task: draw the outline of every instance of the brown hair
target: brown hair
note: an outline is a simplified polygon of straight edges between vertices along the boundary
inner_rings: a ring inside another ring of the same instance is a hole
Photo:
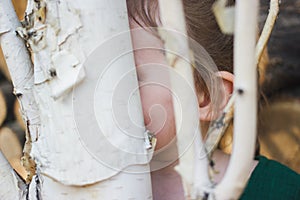
[[[223,34],[219,28],[211,8],[215,0],[183,0],[185,14],[186,18],[187,30],[189,36],[198,43],[202,45],[212,58],[217,66],[219,70],[223,70],[233,72],[233,36]],[[129,16],[141,25],[139,21],[141,21],[147,26],[153,27],[157,27],[158,11],[158,4],[157,0],[127,0],[128,10]]]

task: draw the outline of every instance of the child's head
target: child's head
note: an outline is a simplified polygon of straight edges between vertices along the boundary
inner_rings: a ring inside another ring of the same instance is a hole
[[[194,52],[196,69],[194,72],[195,84],[199,99],[199,109],[201,114],[200,119],[203,121],[210,121],[213,117],[211,113],[213,106],[211,99],[220,92],[221,87],[217,87],[215,80],[216,75],[211,66],[203,66],[203,59],[209,59],[203,56],[203,54],[198,55],[199,50],[199,44],[206,50],[213,60],[219,71],[218,76],[222,78],[225,87],[222,87],[222,92],[226,98],[222,98],[220,102],[213,100],[217,104],[220,110],[225,104],[229,95],[232,91],[233,72],[233,37],[223,34],[220,30],[211,9],[214,0],[183,0],[186,19],[188,36],[198,44],[196,46],[194,42],[190,43],[190,47]],[[157,83],[155,86],[147,84],[140,88],[145,121],[146,124],[150,130],[158,134],[158,148],[168,143],[175,135],[175,128],[172,101],[172,95],[170,89],[159,87]],[[139,49],[140,37],[152,44],[157,43],[157,48],[163,48],[163,43],[158,39],[156,34],[150,31],[146,27],[156,27],[160,24],[158,4],[157,0],[127,0],[128,9],[130,18],[131,29],[142,27],[145,29],[142,37],[139,33],[132,33],[133,44],[135,49]],[[166,79],[167,74],[160,73],[160,81],[157,75],[158,71],[151,66],[144,66],[151,63],[158,63],[167,65],[165,61],[163,52],[155,50],[139,50],[135,52],[135,57],[139,79],[143,81],[146,79],[151,82],[162,82],[162,79]],[[138,67],[143,65],[144,67]]]
[[[219,28],[214,15],[212,11],[212,6],[215,0],[183,0],[185,16],[186,16],[187,31],[189,36],[190,37],[197,42],[202,45],[212,58],[220,71],[226,71],[233,72],[233,36],[223,34]],[[159,23],[159,15],[158,0],[127,0],[128,9],[130,17],[139,23],[140,26],[157,27]]]

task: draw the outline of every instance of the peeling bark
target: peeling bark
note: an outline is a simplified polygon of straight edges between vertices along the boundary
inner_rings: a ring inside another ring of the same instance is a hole
[[[28,184],[21,191],[26,193],[25,198],[32,200],[37,199],[110,199],[152,199],[149,163],[153,152],[153,148],[146,149],[145,143],[148,139],[148,135],[144,135],[145,129],[143,120],[139,93],[134,90],[138,87],[133,57],[131,41],[125,1],[91,0],[86,1],[76,0],[29,0],[24,20],[20,25],[13,11],[10,0],[0,1],[1,43],[13,81],[15,88],[15,93],[20,101],[23,117],[28,126],[27,137],[27,143],[24,150],[24,164],[30,173]],[[94,60],[90,58],[98,48],[101,53]],[[31,53],[31,60],[24,44],[24,40]],[[97,79],[101,80],[100,89],[97,88]],[[126,113],[127,109],[131,111],[130,115]],[[93,101],[96,95],[97,101]]]
[[[33,91],[33,73],[32,69],[33,67],[27,50],[24,43],[21,39],[16,37],[15,30],[21,25],[14,11],[11,1],[1,1],[0,6],[0,12],[1,14],[0,21],[3,26],[3,30],[0,31],[0,39],[3,52],[11,75],[14,88],[14,93],[17,97],[20,103],[21,107],[21,111],[23,115],[24,120],[27,121],[27,130],[28,138],[37,138],[40,124],[40,119],[36,102],[34,98]],[[25,168],[30,174],[35,172],[33,170],[28,170],[35,166],[33,159],[32,161],[29,156],[25,156],[23,160],[27,164]],[[25,155],[30,155],[30,148],[26,148],[24,152]],[[26,141],[28,147],[31,145],[31,141]],[[30,182],[31,176],[28,177],[28,182]]]

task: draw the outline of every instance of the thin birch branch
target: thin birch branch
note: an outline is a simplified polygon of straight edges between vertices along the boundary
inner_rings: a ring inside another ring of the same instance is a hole
[[[234,88],[238,95],[237,95],[235,103],[234,133],[234,146],[233,151],[227,171],[222,181],[215,187],[214,195],[216,199],[238,199],[241,194],[242,193],[251,172],[251,168],[255,149],[256,136],[257,98],[257,79],[255,55],[256,38],[258,10],[259,4],[258,0],[245,1],[243,0],[238,0],[236,3],[236,18],[234,43],[235,47],[234,52],[234,63],[235,81]]]
[[[167,60],[169,64],[184,80],[188,84],[190,88],[184,88],[183,83],[171,75],[171,85],[173,94],[173,101],[175,116],[177,142],[179,157],[179,164],[176,169],[187,183],[185,190],[187,198],[195,199],[204,197],[206,192],[204,188],[209,188],[211,184],[208,174],[208,160],[207,162],[205,151],[202,150],[203,144],[199,127],[199,120],[198,105],[195,88],[194,89],[193,69],[190,63],[193,59],[190,52],[185,22],[185,17],[181,0],[175,0],[171,2],[163,0],[159,0],[160,14],[160,18],[164,28],[159,30],[159,33],[164,42]],[[187,151],[187,142],[193,143],[194,149],[190,148]],[[178,102],[177,98],[179,98],[180,106]]]
[[[270,6],[269,13],[264,26],[261,34],[257,43],[256,48],[256,63],[259,63],[260,60],[262,55],[263,51],[265,48],[269,39],[274,26],[276,20],[279,12],[279,0],[270,0]]]
[[[222,137],[228,126],[230,122],[233,118],[233,110],[236,93],[234,93],[225,107],[222,114],[217,120],[213,121],[209,128],[207,132],[207,138],[205,142],[205,149],[209,156],[210,159],[212,154],[213,153]]]
[[[272,31],[279,12],[279,0],[270,0],[270,4],[269,13],[264,26],[261,34],[257,43],[256,48],[256,64],[257,64],[260,77],[259,78],[259,83],[262,84],[264,80],[266,68],[267,65],[263,64],[263,59],[262,58],[264,54],[268,42]]]
[[[229,123],[233,118],[233,112],[234,108],[233,107],[234,99],[235,95],[233,95],[230,100],[223,112],[223,115],[218,118],[214,123],[212,123],[208,131],[208,136],[205,144],[206,150],[211,155],[215,149],[217,145],[227,129]],[[270,8],[269,13],[262,32],[261,36],[260,36],[256,46],[256,61],[257,65],[259,63],[262,56],[262,54],[266,46],[275,23],[279,10],[279,0],[271,0],[270,3]],[[223,121],[222,126],[217,129],[213,126],[218,122],[220,122]],[[261,73],[265,70],[259,68],[260,73]],[[230,105],[230,109],[228,109],[229,104]],[[226,119],[226,121],[222,120]],[[211,158],[211,156],[208,157]]]

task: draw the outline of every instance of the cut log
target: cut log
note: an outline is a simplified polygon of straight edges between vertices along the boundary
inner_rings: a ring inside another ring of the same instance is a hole
[[[10,128],[6,127],[0,129],[0,150],[1,150],[3,154],[14,169],[24,178],[26,178],[26,172],[24,168],[21,164],[22,151],[22,147],[18,138],[16,134]]]
[[[11,122],[15,120],[14,111],[13,113],[14,107],[15,97],[13,93],[13,87],[11,83],[6,81],[0,83],[0,96],[2,96],[2,104],[0,101],[0,121],[1,123],[1,119],[3,120],[2,122],[7,123]],[[4,121],[2,118],[3,118],[4,116]],[[0,100],[1,102],[1,97]]]
[[[24,17],[24,15],[27,3],[27,0],[12,0],[12,2],[14,6],[16,12],[19,19],[22,20]],[[1,46],[0,47],[0,69],[3,74],[6,78],[7,80],[11,81],[10,73],[9,73],[7,65],[2,51]]]
[[[0,124],[1,126],[4,121],[6,117],[7,111],[5,100],[5,98],[2,92],[0,90]]]
[[[300,45],[299,47],[300,37],[300,24],[299,17],[300,7],[299,0],[286,0],[281,2],[280,7],[280,14],[277,20],[268,46],[270,58],[270,63],[266,71],[266,78],[262,88],[263,92],[271,103],[261,110],[259,127],[258,132],[261,145],[261,153],[269,158],[276,160],[286,165],[299,173],[300,173],[300,160],[299,156],[300,148],[300,106],[299,102],[300,92],[300,74],[299,65],[300,61],[299,57]],[[261,1],[262,5],[262,13],[267,13],[268,5],[268,1]],[[262,20],[267,16],[261,15]]]
[[[0,148],[6,159],[10,161],[11,160],[15,158],[19,158],[20,159],[22,155],[22,148],[18,138],[14,132],[10,129],[10,128],[4,127],[0,129]]]
[[[261,112],[261,119],[259,133],[259,138],[261,146],[261,154],[278,161],[286,165],[299,173],[300,173],[300,159],[299,155],[300,151],[300,105],[298,100],[288,100],[278,100],[272,103]]]
[[[27,1],[28,0],[12,0],[12,2],[18,17],[20,20],[24,18],[24,14],[26,9]]]
[[[24,131],[25,131],[26,127],[26,126],[22,117],[20,106],[19,102],[17,101],[15,101],[14,106],[14,113],[17,123],[18,123],[20,128]]]
[[[17,121],[13,121],[13,122],[6,123],[3,127],[5,127],[11,129],[11,131],[15,133],[16,137],[17,136],[20,143],[22,147],[23,148],[25,141],[25,132],[18,122]]]
[[[3,75],[4,75],[7,80],[11,81],[11,79],[7,66],[6,61],[5,61],[1,46],[0,47],[0,69]],[[1,79],[2,81],[2,76]]]

